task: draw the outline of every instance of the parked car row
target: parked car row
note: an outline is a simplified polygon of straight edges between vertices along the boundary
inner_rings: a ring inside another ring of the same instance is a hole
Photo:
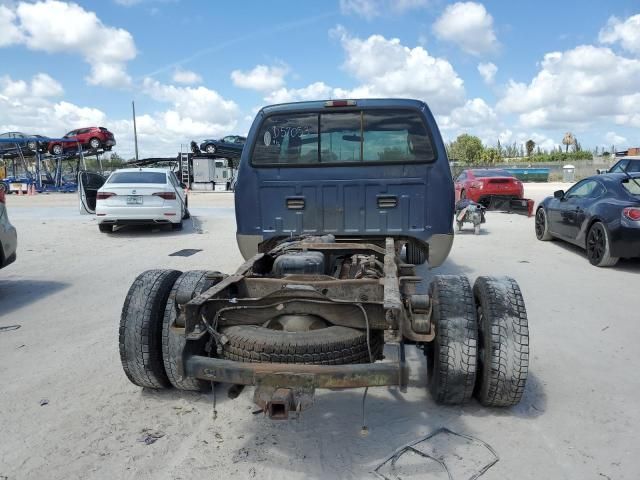
[[[102,149],[106,151],[110,150],[117,144],[114,135],[107,128],[101,127],[87,127],[70,131],[59,139],[55,139],[35,134],[31,135],[21,132],[8,132],[0,135],[0,155],[10,155],[18,153],[18,146],[23,152],[31,154],[36,152],[47,153],[54,155],[61,155],[68,152],[78,150],[78,143],[83,149],[90,150],[98,150]],[[11,139],[16,139],[18,142],[10,142]]]
[[[566,191],[559,190],[538,205],[535,216],[535,233],[538,240],[545,241],[559,239],[576,245],[586,250],[587,257],[592,265],[603,267],[613,266],[622,258],[640,257],[640,157],[623,157],[605,174],[600,174],[581,180]],[[456,202],[463,201],[475,202],[486,207],[495,199],[510,199],[523,198],[523,184],[508,171],[500,169],[469,169],[464,171],[455,179],[455,192]]]

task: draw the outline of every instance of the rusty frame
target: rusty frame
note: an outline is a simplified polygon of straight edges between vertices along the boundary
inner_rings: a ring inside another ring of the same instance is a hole
[[[185,372],[188,377],[194,377],[204,380],[243,385],[257,385],[278,388],[298,387],[311,388],[334,389],[388,386],[396,386],[405,387],[408,376],[408,367],[404,361],[341,365],[291,364],[285,363],[248,363],[232,361],[216,358],[193,355],[185,358]]]
[[[291,307],[292,312],[313,312],[322,302],[337,325],[398,332],[399,360],[359,364],[335,365],[263,363],[247,363],[197,355],[185,348],[182,365],[185,376],[209,381],[256,386],[255,401],[266,410],[273,410],[274,406],[283,410],[304,408],[312,401],[315,388],[334,389],[391,386],[398,386],[402,390],[407,387],[408,369],[404,356],[403,337],[411,341],[431,341],[434,335],[433,328],[422,334],[414,331],[410,320],[411,310],[404,302],[413,291],[413,284],[421,279],[415,276],[415,266],[401,263],[398,258],[396,241],[390,237],[385,240],[384,248],[370,243],[307,243],[300,241],[287,243],[274,248],[271,253],[279,253],[289,249],[318,250],[333,254],[367,252],[374,254],[381,261],[384,277],[377,279],[338,279],[325,275],[305,276],[297,275],[274,278],[262,275],[270,269],[273,258],[270,254],[259,253],[244,263],[238,270],[185,304],[182,310],[187,340],[200,340],[211,326],[205,323],[215,317],[215,325],[262,324],[264,316],[275,308],[281,313]],[[357,309],[367,314],[362,319]]]

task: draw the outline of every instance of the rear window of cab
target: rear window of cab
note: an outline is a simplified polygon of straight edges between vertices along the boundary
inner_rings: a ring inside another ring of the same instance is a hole
[[[362,164],[405,163],[421,163],[434,161],[436,157],[428,129],[419,113],[412,110],[382,109],[376,110],[301,113],[297,114],[277,114],[265,118],[259,130],[251,158],[251,163],[255,166],[330,166]]]
[[[122,184],[126,183],[137,184],[167,184],[167,179],[166,174],[161,172],[143,172],[114,172],[109,178],[106,183],[115,184]]]

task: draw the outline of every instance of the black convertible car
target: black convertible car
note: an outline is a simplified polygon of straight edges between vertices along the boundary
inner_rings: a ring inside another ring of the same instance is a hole
[[[640,257],[640,173],[611,173],[587,178],[575,184],[566,192],[561,190],[554,192],[554,196],[546,198],[539,206],[536,212],[535,223],[536,236],[540,240],[562,239],[586,249],[587,256],[591,264],[602,267],[615,265],[620,258]]]

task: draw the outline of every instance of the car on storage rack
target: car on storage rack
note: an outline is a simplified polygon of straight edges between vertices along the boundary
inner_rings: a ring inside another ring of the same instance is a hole
[[[240,156],[244,147],[246,141],[246,137],[235,135],[228,135],[219,140],[209,139],[203,141],[199,147],[201,151],[210,154],[215,154],[222,157],[229,156],[236,158]]]
[[[5,267],[12,263],[16,260],[17,250],[17,232],[14,226],[10,223],[6,206],[6,185],[0,181],[0,269]]]
[[[114,227],[126,225],[155,225],[162,224],[171,225],[173,229],[181,229],[183,220],[189,218],[188,201],[185,185],[180,183],[174,173],[170,169],[154,168],[131,168],[116,170],[106,180],[96,173],[81,172],[78,179],[81,213],[95,213],[99,221],[98,227],[101,232],[112,232]]]
[[[79,144],[82,148],[94,150],[103,149],[107,151],[112,149],[116,144],[115,138],[112,132],[103,127],[87,127],[70,131],[60,139],[51,140],[48,145],[47,150],[54,155],[60,155],[71,150],[77,150]]]
[[[579,181],[566,192],[559,190],[539,204],[536,211],[535,224],[536,238],[544,241],[557,238],[584,248],[591,264],[600,267],[609,267],[615,265],[620,258],[640,257],[640,173],[611,173],[604,175],[597,175]]]
[[[22,149],[23,153],[33,154],[37,151],[45,151],[50,138],[39,135],[31,135],[20,132],[7,132],[0,135],[0,155],[4,155],[6,156],[18,153],[18,148]],[[12,142],[11,139],[16,139],[16,142]]]
[[[405,345],[414,344],[426,354],[429,390],[437,403],[462,404],[474,395],[486,406],[510,406],[519,402],[524,391],[528,366],[528,327],[524,302],[516,280],[506,277],[478,277],[473,288],[465,275],[434,275],[426,295],[416,293],[423,263],[435,268],[445,262],[453,241],[454,189],[444,144],[429,107],[419,100],[372,99],[317,101],[269,106],[258,111],[241,157],[235,197],[238,247],[247,261],[231,275],[205,270],[181,272],[169,269],[150,270],[139,275],[127,293],[120,320],[119,341],[121,364],[130,381],[142,387],[205,390],[215,381],[255,386],[254,401],[272,418],[286,418],[311,406],[315,390],[396,385],[406,387],[408,368],[405,358]]]

